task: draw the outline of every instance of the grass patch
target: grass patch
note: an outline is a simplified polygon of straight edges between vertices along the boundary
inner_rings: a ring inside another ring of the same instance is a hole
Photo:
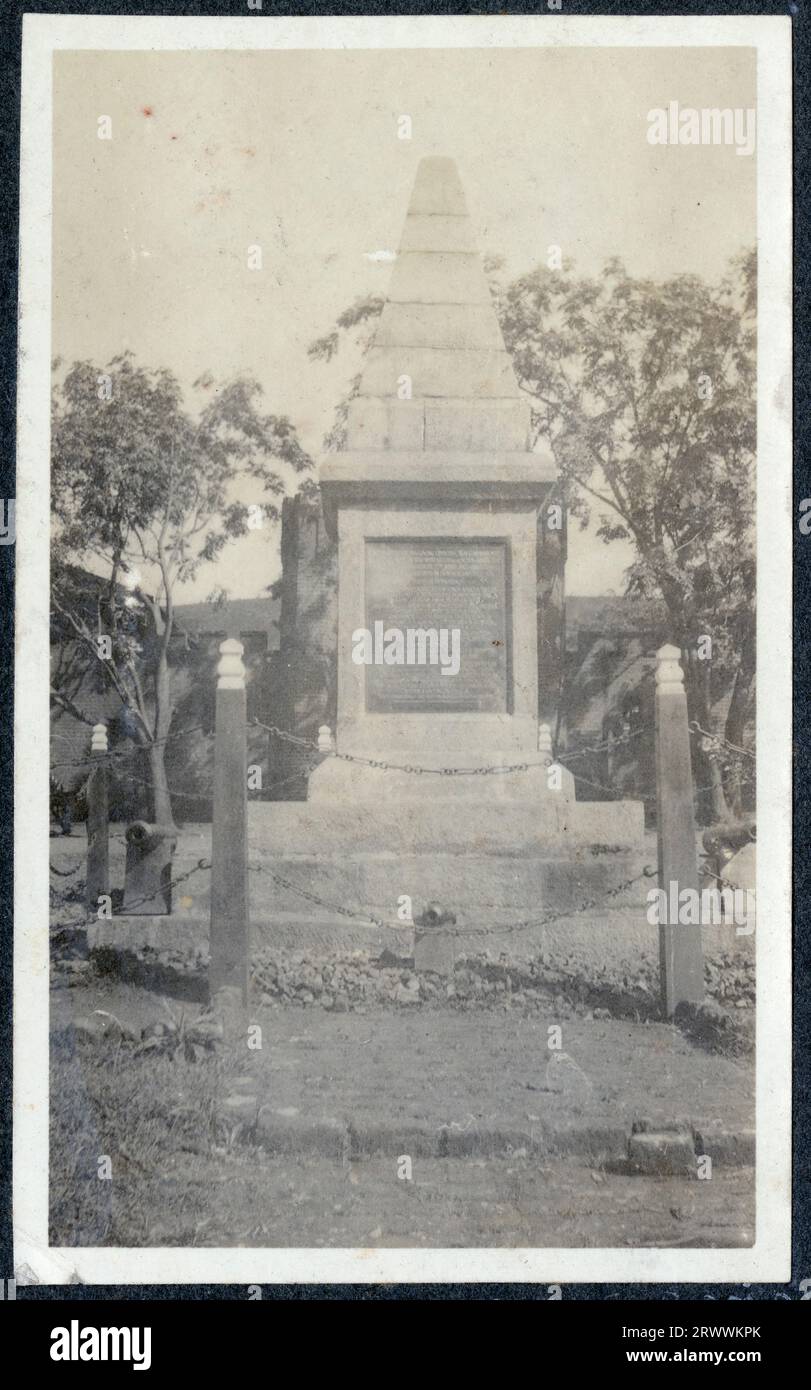
[[[237,1133],[218,1118],[218,1102],[230,1091],[234,1078],[247,1068],[244,1048],[219,1050],[191,1063],[179,1052],[174,1059],[162,1054],[133,1055],[133,1045],[111,1042],[77,1044],[68,1028],[52,1038],[50,1132],[50,1242],[55,1245],[94,1245],[141,1246],[153,1244],[196,1245],[210,1206],[211,1190],[207,1175],[212,1159],[222,1158],[234,1144]],[[110,1177],[99,1176],[109,1169]]]

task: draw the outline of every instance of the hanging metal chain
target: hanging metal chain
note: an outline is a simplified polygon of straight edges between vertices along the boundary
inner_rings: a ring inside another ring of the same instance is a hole
[[[470,767],[429,767],[413,764],[403,764],[335,751],[329,755],[339,760],[382,770],[396,771],[414,775],[463,776],[484,776],[508,774],[528,771],[534,768],[545,768],[554,763],[566,767],[562,759],[548,756],[540,759],[511,764]],[[289,743],[321,752],[317,742],[291,733],[276,726],[253,719],[252,724]],[[605,742],[577,750],[566,756],[573,758],[606,751],[610,748],[616,748],[640,736],[643,731],[639,730],[619,737],[612,742]]]
[[[755,752],[733,743],[722,736],[703,729],[697,720],[691,720],[688,726],[691,731],[699,734],[718,746],[726,748],[739,755],[747,757],[754,761],[756,757]]]
[[[89,752],[81,759],[55,761],[50,763],[50,770],[78,767],[104,767],[115,769],[116,761],[123,758],[136,756],[148,753],[151,748],[161,747],[192,734],[203,731],[213,734],[213,730],[207,729],[207,725],[199,724],[175,732],[144,745],[131,745],[110,749],[101,755]]]
[[[332,756],[342,761],[364,765],[369,767],[418,775],[423,774],[445,776],[496,775],[527,771],[532,767],[546,767],[554,760],[548,759],[541,761],[491,766],[471,767],[425,767],[417,765],[390,763],[384,760],[366,758],[361,756],[335,752]]]
[[[77,864],[74,868],[66,870],[62,870],[49,861],[49,869],[51,873],[63,878],[71,877],[78,872],[82,867],[81,863]]]
[[[733,891],[741,891],[741,885],[734,884],[705,865],[702,868],[702,872],[714,879],[721,889],[727,889]],[[753,889],[744,889],[743,891],[753,898],[757,899],[757,892]]]
[[[187,881],[197,872],[212,869],[211,861],[204,859],[200,859],[197,864],[162,887],[162,891],[173,888]],[[89,914],[84,917],[68,923],[56,923],[51,926],[51,935],[55,935],[62,931],[77,930],[99,920],[97,914]],[[136,907],[154,899],[154,892],[150,892],[128,904],[128,908]],[[125,912],[116,914],[110,920],[115,921],[117,917],[129,915]]]
[[[263,873],[269,876],[277,885],[290,891],[313,904],[345,917],[373,924],[381,928],[388,929],[405,925],[389,923],[369,913],[358,912],[327,901],[299,885],[293,883],[263,865],[249,865],[249,872]]]
[[[606,739],[601,743],[572,750],[566,750],[565,756],[568,761],[605,752],[611,752],[630,743],[634,740],[652,731],[640,728],[615,737]]]
[[[617,898],[641,880],[657,876],[657,870],[649,865],[637,874],[619,883],[604,893],[585,900],[574,908],[563,911],[551,911],[539,917],[522,919],[508,924],[471,924],[467,926],[450,926],[439,928],[444,934],[456,937],[500,935],[542,926],[590,911],[608,901]],[[401,930],[414,924],[399,922],[388,922],[368,912],[350,909],[329,901],[278,874],[264,865],[249,865],[249,871],[266,874],[277,884],[319,907],[342,916],[365,923],[371,923],[385,930]]]
[[[253,718],[250,722],[254,726],[273,734],[280,739],[289,743],[309,748],[318,749],[317,741],[293,734],[280,728],[281,727],[271,724],[265,724],[257,718]]]

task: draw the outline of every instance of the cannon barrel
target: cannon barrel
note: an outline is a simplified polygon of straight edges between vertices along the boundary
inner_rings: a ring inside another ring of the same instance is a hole
[[[751,820],[746,820],[714,826],[707,830],[702,837],[703,846],[707,854],[729,858],[754,838],[755,822]]]
[[[164,840],[170,839],[175,840],[177,836],[176,827],[139,821],[135,821],[129,825],[125,833],[127,843],[142,853],[146,853],[154,849]]]
[[[456,915],[437,902],[430,902],[425,907],[421,915],[416,919],[419,926],[436,927],[446,925],[454,925],[456,921]]]

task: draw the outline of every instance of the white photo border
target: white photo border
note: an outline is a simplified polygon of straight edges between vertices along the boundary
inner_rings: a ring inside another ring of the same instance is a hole
[[[229,18],[36,15],[23,17],[18,430],[15,771],[15,866],[13,1187],[14,1265],[47,1286],[65,1283],[76,1274],[88,1285],[436,1282],[643,1283],[788,1282],[791,1276],[791,701],[792,381],[791,22],[788,16],[639,17],[471,16],[269,18],[256,15]],[[593,47],[745,46],[757,50],[758,379],[757,584],[758,689],[757,732],[758,888],[756,1062],[756,1243],[746,1249],[313,1249],[49,1247],[48,1242],[49,1038],[48,835],[49,708],[44,677],[49,665],[49,452],[51,299],[52,55],[56,50],[221,50],[299,48]]]

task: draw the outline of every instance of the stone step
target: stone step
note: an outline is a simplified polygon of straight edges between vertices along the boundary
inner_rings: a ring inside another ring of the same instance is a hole
[[[251,802],[248,809],[249,850],[285,856],[293,854],[317,855],[398,854],[491,855],[517,859],[529,856],[551,860],[578,860],[613,851],[643,853],[643,809],[640,802],[560,803],[549,797],[542,804],[534,801],[433,803],[427,795],[425,802],[402,804],[370,801],[365,804],[340,802]]]
[[[310,893],[321,900],[325,911],[339,907],[395,922],[400,898],[410,896],[416,914],[430,901],[437,901],[466,923],[485,919],[501,922],[532,915],[571,910],[591,898],[601,901],[610,890],[639,871],[640,867],[623,854],[581,863],[529,859],[519,860],[493,856],[433,856],[346,856],[334,859],[251,855],[250,889],[252,906],[260,916],[266,910],[295,911]],[[645,880],[606,902],[616,906],[645,904]],[[279,884],[270,874],[281,876],[290,886]]]
[[[409,896],[416,915],[431,901],[437,901],[456,915],[460,924],[486,920],[502,923],[525,917],[570,910],[596,898],[594,910],[627,906],[644,908],[647,890],[655,880],[640,879],[623,892],[608,898],[607,894],[645,867],[643,856],[624,853],[582,856],[578,859],[520,858],[504,855],[389,854],[278,855],[252,847],[248,854],[251,913],[253,918],[287,912],[332,917],[338,908],[395,923],[399,898]],[[173,914],[208,915],[210,900],[210,870],[198,870],[173,890]],[[171,867],[175,880],[195,867],[197,860],[179,854]],[[279,884],[272,874],[287,881]]]

